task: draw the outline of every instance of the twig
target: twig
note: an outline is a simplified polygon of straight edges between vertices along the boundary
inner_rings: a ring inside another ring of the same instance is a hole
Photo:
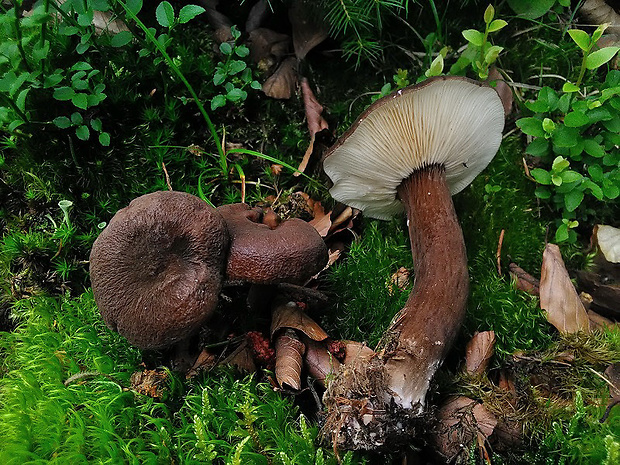
[[[503,228],[500,233],[497,250],[496,254],[497,266],[498,273],[501,277],[502,274],[501,267],[501,250],[502,248],[505,231]]]
[[[164,162],[162,162],[162,168],[164,172],[167,186],[168,186],[169,191],[172,191],[173,189],[171,183],[170,178],[168,173]]]

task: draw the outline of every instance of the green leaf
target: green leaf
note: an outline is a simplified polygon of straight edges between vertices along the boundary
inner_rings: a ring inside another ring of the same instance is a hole
[[[244,61],[238,60],[232,60],[229,64],[230,75],[231,74],[237,74],[245,69],[246,69],[247,65]]]
[[[53,124],[57,126],[58,128],[63,129],[69,128],[71,126],[71,122],[69,118],[65,116],[60,116],[62,117],[58,117],[53,120]]]
[[[486,63],[494,63],[497,58],[499,54],[503,49],[503,47],[492,45],[488,50],[485,55],[485,59]]]
[[[211,101],[211,110],[215,110],[219,108],[224,106],[226,103],[226,98],[225,96],[220,94],[221,95],[216,95]]]
[[[590,119],[583,112],[579,111],[572,111],[565,116],[564,120],[564,124],[569,127],[579,127],[587,125],[590,123]]]
[[[582,201],[584,197],[584,192],[578,189],[574,189],[566,194],[565,193],[564,199],[565,207],[567,211],[571,212],[575,211]]]
[[[562,91],[568,93],[578,92],[580,89],[578,86],[570,82],[565,82],[562,87]]]
[[[541,186],[538,186],[535,191],[536,198],[537,197],[541,199],[548,199],[551,197],[551,193],[549,189],[545,187]]]
[[[78,125],[83,123],[83,119],[82,115],[78,112],[74,112],[71,116],[71,121],[74,125]]]
[[[535,169],[530,170],[530,175],[540,184],[546,185],[550,185],[552,182],[551,178],[551,174],[547,171],[543,169],[539,168],[535,168]]]
[[[557,107],[559,111],[565,114],[568,113],[570,107],[571,97],[573,97],[569,94],[564,94],[559,98]]]
[[[599,165],[590,165],[588,168],[588,172],[593,180],[597,182],[599,182],[603,180],[604,176],[603,170],[601,166]]]
[[[532,141],[528,146],[525,153],[536,157],[543,157],[549,153],[549,141],[544,138],[537,138]]]
[[[462,31],[462,34],[465,39],[469,42],[476,46],[481,47],[484,41],[484,35],[480,32],[476,30],[472,29],[469,29]]]
[[[556,125],[554,121],[549,118],[544,118],[542,123],[542,127],[545,132],[549,134],[551,134],[555,131],[556,127]]]
[[[89,26],[92,24],[94,17],[94,11],[92,10],[87,10],[83,13],[79,14],[78,13],[77,22],[79,25],[84,27]]]
[[[88,140],[90,136],[90,132],[87,126],[86,125],[82,125],[77,128],[76,129],[76,135],[80,140],[84,140],[84,141]]]
[[[71,100],[74,106],[81,109],[86,110],[88,106],[87,94],[83,93],[75,93]]]
[[[91,118],[90,124],[93,130],[98,131],[96,132],[101,132],[102,128],[102,124],[101,120],[97,118],[93,118],[92,120]]]
[[[553,134],[553,143],[559,147],[572,147],[576,145],[579,134],[577,129],[569,127],[559,124]]]
[[[570,183],[581,180],[583,177],[581,174],[572,170],[565,170],[567,171],[563,171],[560,175],[563,181],[563,183]]]
[[[567,32],[573,40],[582,50],[587,52],[590,47],[590,37],[585,31],[578,29],[571,29]]]
[[[231,44],[227,42],[222,42],[219,47],[220,52],[225,55],[228,56],[232,54],[233,49]]]
[[[620,47],[604,47],[588,55],[585,62],[586,68],[590,70],[596,69],[611,60],[616,54],[620,49]]]
[[[607,181],[603,183],[603,191],[605,195],[608,199],[616,199],[619,195],[620,197],[620,186],[614,184],[610,181],[606,180]]]
[[[143,4],[143,0],[126,0],[125,4],[128,10],[135,15],[136,15],[141,11]]]
[[[492,21],[489,25],[488,32],[495,32],[505,27],[508,23],[503,20],[499,19]]]
[[[227,93],[226,98],[231,101],[237,103],[243,101],[247,98],[247,92],[241,89],[237,88],[233,88]]]
[[[64,101],[71,100],[75,94],[75,93],[74,89],[70,87],[65,86],[63,87],[56,88],[53,94],[54,99],[61,101]]]
[[[89,84],[88,81],[84,80],[77,80],[73,82],[72,83],[72,87],[76,90],[84,90],[88,89]]]
[[[545,132],[543,129],[541,120],[533,117],[529,117],[527,118],[522,118],[516,121],[516,125],[520,128],[523,133],[536,137],[545,137]]]
[[[244,45],[240,45],[240,46],[235,47],[235,54],[240,57],[243,58],[248,56],[250,52],[249,48],[248,47]]]
[[[606,152],[604,148],[598,143],[592,139],[584,139],[584,151],[593,157],[598,158],[604,157]]]
[[[604,196],[604,193],[600,186],[596,183],[588,179],[586,179],[583,184],[583,188],[589,190],[592,194],[593,196],[599,200],[603,200]]]
[[[213,77],[213,81],[214,85],[221,85],[225,80],[227,76],[225,73],[221,72],[216,72]]]
[[[43,88],[49,88],[54,87],[62,81],[62,75],[58,74],[53,74],[46,76],[46,77],[43,84]]]
[[[555,235],[555,242],[557,243],[561,243],[566,241],[569,237],[567,224],[563,224],[558,227],[558,228]]]
[[[559,173],[565,170],[570,167],[570,162],[563,157],[559,156],[554,159],[554,160],[552,164],[552,171],[555,173]]]
[[[111,38],[110,43],[111,47],[122,47],[126,45],[132,41],[133,35],[130,31],[120,31]]]
[[[167,1],[163,1],[156,7],[156,18],[158,23],[163,27],[172,27],[175,21],[174,10],[171,4]]]
[[[76,63],[69,69],[72,71],[84,71],[91,70],[92,66],[88,63],[83,61],[81,61]]]
[[[444,65],[444,62],[443,57],[440,53],[432,62],[430,67],[425,73],[426,77],[429,77],[438,76],[442,73]]]
[[[561,186],[563,183],[563,181],[561,177],[557,175],[553,174],[551,176],[551,182],[556,186]]]
[[[545,14],[551,9],[555,2],[555,0],[508,0],[508,3],[511,9],[519,16],[528,19],[535,19]]]
[[[495,14],[495,9],[490,3],[485,10],[483,17],[485,23],[487,24],[491,23],[493,19]]]
[[[90,44],[86,43],[81,43],[76,46],[76,52],[81,55],[82,54],[83,54],[90,48]]]
[[[251,82],[250,85],[251,88],[256,90],[260,90],[262,89],[262,85],[257,81],[255,80]]]
[[[102,146],[106,146],[106,147],[110,145],[110,134],[106,132],[103,132],[99,134],[99,141]]]
[[[182,7],[179,13],[179,21],[182,25],[188,22],[205,11],[203,7],[197,5],[193,5],[189,4],[191,5],[186,5]]]

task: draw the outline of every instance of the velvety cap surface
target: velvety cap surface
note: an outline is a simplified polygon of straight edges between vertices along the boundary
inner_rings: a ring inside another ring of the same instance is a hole
[[[134,345],[144,350],[168,346],[191,335],[208,319],[216,307],[223,279],[224,262],[229,240],[225,224],[216,210],[197,197],[181,192],[162,191],[138,197],[116,214],[94,243],[90,257],[90,269],[93,292],[101,314],[107,325],[124,336]]]
[[[330,150],[324,162],[324,170],[334,183],[330,192],[334,199],[361,210],[368,216],[381,219],[387,219],[402,210],[401,202],[396,198],[396,188],[415,170],[431,165],[444,165],[452,194],[461,191],[488,165],[500,146],[504,121],[504,109],[500,98],[494,89],[476,81],[458,77],[440,77],[430,79],[417,85],[400,90],[377,101],[366,110],[351,128]]]

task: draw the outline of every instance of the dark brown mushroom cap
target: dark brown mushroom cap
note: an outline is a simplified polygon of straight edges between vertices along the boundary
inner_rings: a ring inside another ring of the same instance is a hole
[[[231,281],[243,281],[258,284],[271,284],[283,282],[300,283],[308,279],[321,270],[327,262],[328,254],[324,241],[314,227],[300,219],[287,219],[272,229],[267,225],[262,223],[262,210],[258,208],[251,208],[246,204],[232,204],[218,207],[218,211],[225,220],[231,240],[226,272],[227,279]]]
[[[90,257],[90,269],[93,292],[102,317],[108,326],[123,335],[132,344],[143,349],[153,349],[169,346],[191,335],[210,317],[216,307],[223,279],[224,263],[229,242],[225,223],[216,210],[197,197],[182,192],[162,191],[138,197],[116,214],[94,243]]]

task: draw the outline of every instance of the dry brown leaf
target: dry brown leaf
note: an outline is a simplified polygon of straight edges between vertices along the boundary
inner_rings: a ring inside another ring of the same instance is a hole
[[[216,356],[204,349],[203,349],[197,358],[193,365],[187,373],[185,378],[189,379],[197,375],[204,370],[208,370],[212,368],[216,365]]]
[[[168,373],[162,370],[151,370],[145,369],[145,370],[133,373],[130,378],[131,388],[140,394],[155,398],[161,398],[167,386],[168,378]]]
[[[344,364],[349,365],[360,362],[364,363],[370,361],[376,354],[373,350],[364,343],[353,341],[344,341],[346,346]]]
[[[295,58],[289,57],[282,61],[273,74],[263,83],[262,88],[263,92],[268,96],[277,99],[290,99],[294,92],[297,81],[297,62]]]
[[[585,309],[571,281],[565,266],[558,246],[554,244],[547,244],[543,256],[540,285],[540,308],[546,311],[547,320],[562,333],[575,333],[580,331],[589,332],[589,320]]]
[[[465,365],[467,373],[471,375],[481,375],[487,370],[489,363],[494,351],[494,346],[496,341],[496,337],[494,331],[485,331],[483,332],[476,332],[472,338],[466,346]]]
[[[437,414],[437,427],[433,434],[432,439],[438,452],[449,462],[468,458],[470,444],[475,440],[483,444],[493,432],[497,424],[497,418],[483,405],[469,398],[462,396],[449,398],[439,410]]]
[[[281,329],[285,328],[297,330],[301,332],[310,338],[316,341],[322,341],[328,338],[327,333],[313,320],[303,312],[295,302],[288,302],[284,303],[277,303],[272,310],[271,337],[273,338],[276,333]]]
[[[289,53],[290,41],[290,36],[278,33],[270,29],[264,28],[257,28],[248,33],[248,47],[250,51],[250,58],[254,63],[258,63],[266,59],[271,58],[274,64]]]
[[[495,89],[499,96],[504,108],[505,115],[509,115],[511,113],[514,99],[512,91],[510,87],[506,82],[501,74],[496,67],[491,67],[487,81],[488,82],[495,81]]]
[[[341,364],[329,351],[325,342],[319,342],[309,339],[305,340],[306,348],[306,352],[304,356],[304,361],[308,371],[309,375],[318,381],[324,386],[327,376],[336,372],[339,368]]]
[[[228,356],[219,364],[227,365],[226,364],[234,366],[242,370],[252,373],[256,372],[257,370],[252,352],[246,342],[243,342]]]
[[[608,366],[604,373],[607,378],[609,386],[610,398],[605,413],[600,421],[603,422],[606,420],[610,413],[612,408],[620,403],[620,363],[616,363]]]
[[[301,81],[300,85],[303,97],[304,107],[310,139],[310,143],[298,168],[298,171],[294,173],[294,176],[298,176],[303,173],[307,166],[314,149],[314,145],[316,134],[321,131],[328,128],[328,123],[322,116],[323,108],[316,98],[309,84],[308,79],[304,77]]]
[[[229,41],[233,39],[230,30],[233,23],[227,16],[217,11],[217,6],[220,0],[202,0],[201,3],[205,10],[205,14],[210,24],[214,31],[214,38],[217,44]]]
[[[539,287],[540,283],[538,279],[537,279],[531,275],[514,263],[509,263],[509,272],[512,279],[514,279],[515,284],[516,288],[532,295],[539,296]]]
[[[587,312],[590,323],[592,329],[609,329],[620,326],[620,324],[616,323],[611,320],[600,315],[592,310],[588,310]]]
[[[105,33],[112,34],[116,34],[122,31],[129,31],[128,26],[109,11],[104,12],[100,11],[93,11],[93,18],[92,23],[95,29],[95,33],[99,35]]]
[[[315,227],[321,236],[323,237],[327,236],[332,225],[331,216],[331,211],[326,213],[321,203],[317,201],[315,201],[312,206],[313,208],[313,212],[314,218],[308,223]]]
[[[270,9],[267,0],[258,0],[252,7],[249,12],[245,25],[245,29],[248,33],[260,27],[260,26],[269,14]]]
[[[298,391],[301,387],[301,378],[302,362],[305,351],[305,346],[299,339],[293,330],[287,328],[283,333],[278,336],[275,343],[276,358],[275,369],[276,380],[282,388],[290,388]]]
[[[327,38],[329,34],[329,25],[317,15],[317,8],[312,8],[316,2],[309,0],[294,0],[289,11],[289,19],[291,23],[293,32],[293,41],[295,53],[298,60],[304,59],[308,52]]]
[[[409,284],[410,278],[410,272],[405,267],[401,267],[391,276],[387,287],[389,295],[393,295],[397,290],[404,291]]]

